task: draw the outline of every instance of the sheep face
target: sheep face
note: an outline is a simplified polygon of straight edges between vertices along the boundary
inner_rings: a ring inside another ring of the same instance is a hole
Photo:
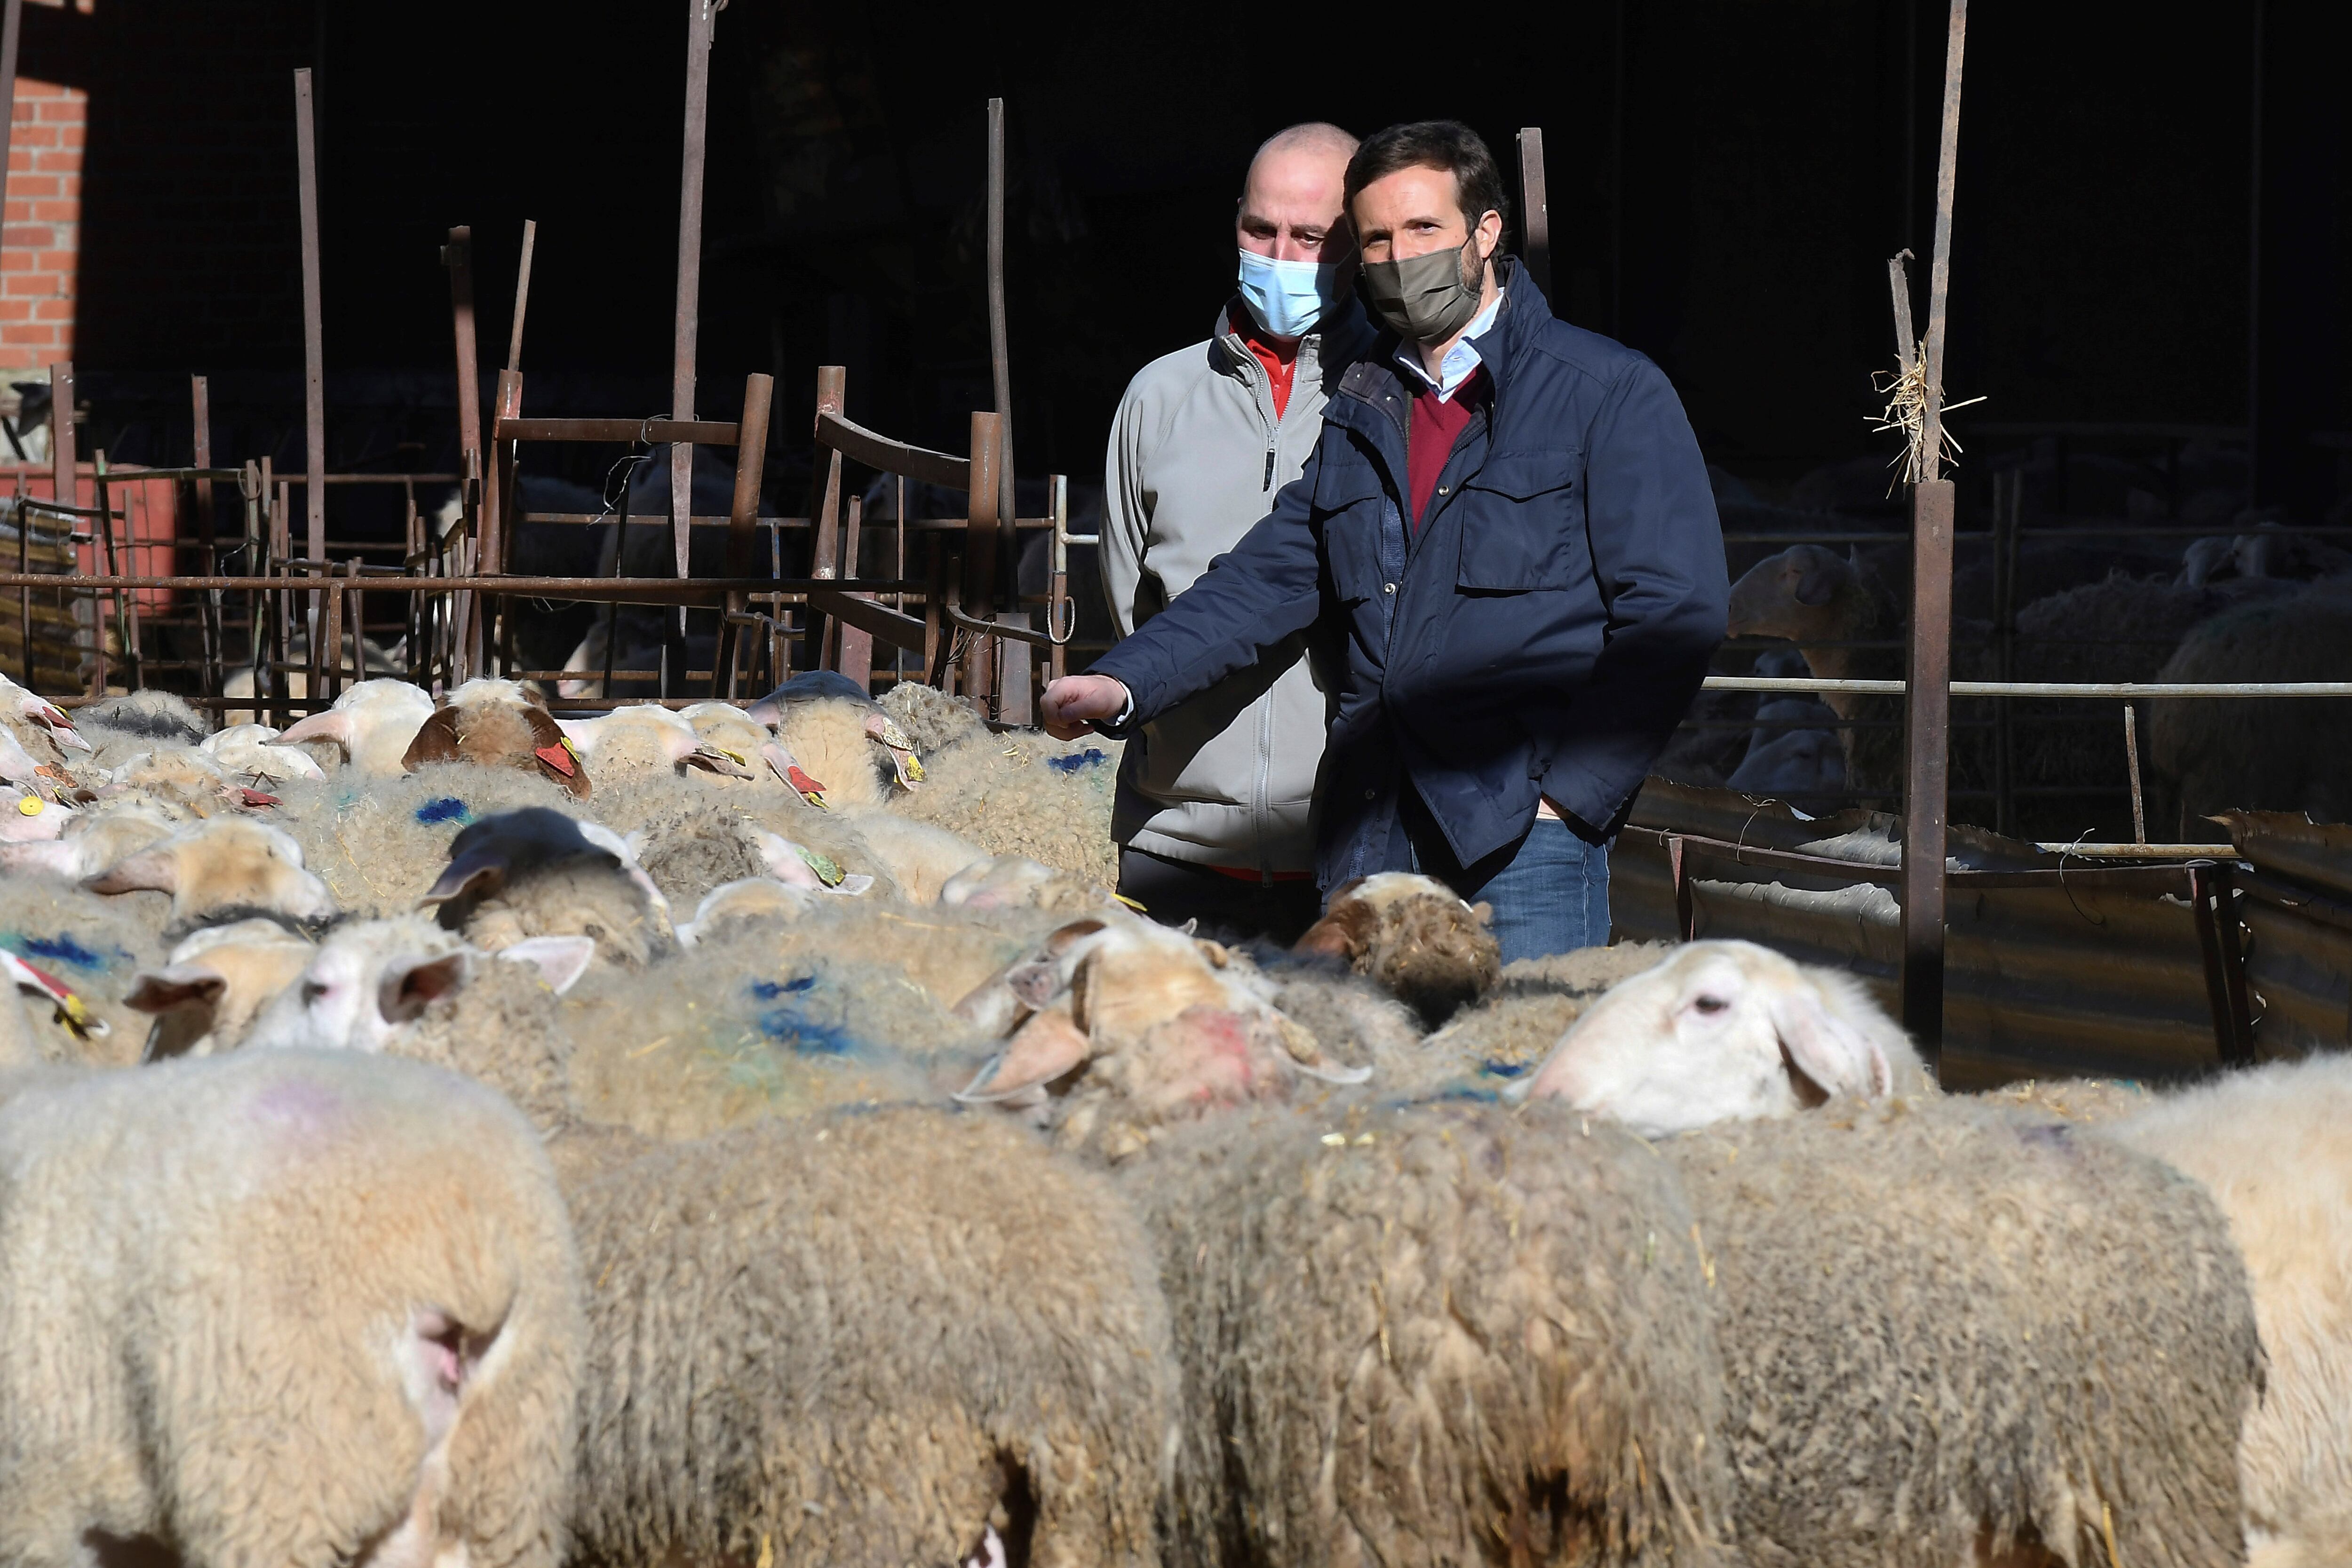
[[[236,1041],[259,1009],[299,979],[316,952],[312,942],[270,921],[257,919],[202,930],[174,947],[164,968],[140,973],[125,1005],[155,1016],[142,1059],[150,1062],[184,1055],[200,1057]]]
[[[1611,1116],[1645,1136],[1658,1136],[1727,1121],[1788,1116],[1841,1093],[1884,1100],[1896,1090],[1899,1058],[1916,1069],[1916,1059],[1898,1028],[1845,977],[1801,968],[1769,950],[1740,941],[1691,943],[1664,962],[1613,988],[1576,1021],[1528,1085],[1527,1098],[1561,1098],[1576,1109]]]
[[[298,979],[262,1010],[247,1042],[249,1047],[268,1048],[348,1049],[374,1053],[383,1051],[404,1026],[414,1022],[433,1001],[459,988],[471,974],[472,954],[463,947],[432,940],[406,921],[352,927],[328,939]]]
[[[1859,568],[1850,560],[1819,545],[1798,545],[1757,563],[1731,587],[1727,632],[1733,637],[1771,637],[1801,641],[1836,637],[1842,630],[1836,603],[1842,591],[1859,584]]]

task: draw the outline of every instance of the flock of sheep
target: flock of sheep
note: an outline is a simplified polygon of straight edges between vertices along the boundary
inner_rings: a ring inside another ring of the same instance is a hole
[[[940,693],[809,676],[760,703],[558,719],[525,686],[478,679],[441,697],[373,679],[285,731],[208,727],[176,699],[140,692],[67,715],[22,688],[0,689],[0,769],[17,798],[0,822],[0,1563],[508,1566],[636,1563],[1574,1564],[2321,1564],[2352,1558],[2352,1063],[2275,1064],[2164,1097],[2098,1083],[1947,1097],[1857,984],[1741,942],[1615,948],[1501,967],[1481,910],[1414,876],[1352,884],[1293,951],[1223,943],[1152,923],[1107,892],[1115,746],[995,731]]]
[[[2269,531],[2196,542],[2173,577],[2114,572],[2032,598],[2015,612],[2015,653],[2006,679],[2039,681],[2209,683],[2352,679],[2352,556]],[[2336,700],[2284,722],[2274,703],[2212,699],[2155,700],[2142,715],[2149,828],[2189,842],[2216,838],[2202,819],[2232,807],[2306,811],[2321,821],[2352,819],[2352,734]],[[1774,649],[1759,658],[1758,674],[1808,674],[1825,679],[1901,679],[1906,612],[1898,589],[1871,556],[1800,543],[1757,563],[1732,587],[1731,635],[1789,639],[1802,656]],[[1818,701],[1783,697],[1759,703],[1746,751],[1711,779],[1750,793],[1891,798],[1900,788],[1902,735],[1900,699],[1828,692]],[[2054,710],[2020,710],[2039,721],[2020,728],[2019,778],[2028,789],[2095,785],[2126,788],[2126,763],[2114,708],[2067,701]],[[1968,601],[1956,599],[1954,679],[2000,679],[1990,622],[1969,618]],[[1984,791],[1995,779],[1990,730],[1962,725],[1952,733],[1954,788]]]

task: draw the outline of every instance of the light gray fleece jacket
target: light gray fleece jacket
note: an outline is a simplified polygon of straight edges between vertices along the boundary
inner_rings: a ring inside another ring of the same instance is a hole
[[[1278,420],[1265,369],[1230,326],[1239,302],[1221,311],[1215,336],[1147,364],[1129,385],[1117,413],[1107,458],[1106,516],[1097,553],[1106,597],[1124,637],[1187,588],[1273,508],[1275,494],[1299,475],[1318,437],[1327,388],[1374,337],[1360,308],[1351,299],[1299,346],[1292,390]],[[1311,811],[1327,726],[1326,700],[1298,639],[1265,650],[1259,662],[1147,724],[1126,747],[1112,830],[1120,844],[1178,860],[1272,874],[1310,871],[1315,861]]]

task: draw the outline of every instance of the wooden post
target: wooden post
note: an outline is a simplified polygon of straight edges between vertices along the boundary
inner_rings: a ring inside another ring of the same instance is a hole
[[[1923,352],[1926,395],[1919,480],[1912,489],[1914,576],[1909,654],[1905,810],[1903,1022],[1931,1062],[1940,1063],[1944,985],[1952,536],[1955,503],[1952,483],[1940,476],[1942,381],[1959,103],[1965,44],[1966,0],[1951,0],[1927,328]]]
[[[1519,130],[1517,139],[1522,190],[1522,261],[1536,289],[1551,300],[1548,207],[1541,128],[1529,127]],[[1553,313],[1558,314],[1558,301],[1552,300]]]
[[[688,422],[695,418],[696,353],[698,331],[698,292],[707,127],[709,64],[713,23],[719,0],[688,0],[689,13],[673,351],[672,417]],[[671,446],[671,511],[677,577],[689,577],[692,447],[680,441]],[[677,614],[681,632],[687,613],[682,606]]]
[[[306,554],[309,575],[321,573],[325,559],[325,452],[319,224],[312,74],[308,68],[294,70],[305,372],[306,489]],[[309,629],[314,664],[320,630],[319,595],[310,595]]]

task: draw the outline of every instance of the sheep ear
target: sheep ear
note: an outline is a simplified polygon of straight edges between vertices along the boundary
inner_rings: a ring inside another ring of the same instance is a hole
[[[1085,1064],[1091,1051],[1090,1042],[1069,1014],[1058,1010],[1035,1014],[1016,1031],[1004,1050],[954,1098],[967,1103],[991,1103],[1008,1100],[1029,1089],[1040,1088]]]
[[[422,765],[460,761],[456,710],[445,707],[437,710],[425,720],[404,753],[402,765],[404,771],[413,772]]]
[[[544,982],[556,994],[563,994],[581,976],[596,954],[595,939],[582,934],[530,937],[500,950],[495,956],[502,960],[530,963],[536,967]]]
[[[756,701],[744,710],[747,717],[756,723],[771,728],[779,722],[782,717],[782,705],[775,697],[772,696]]]
[[[460,951],[432,959],[398,962],[387,968],[378,986],[378,1006],[384,1022],[396,1025],[409,1022],[421,1016],[432,1002],[462,987],[470,969],[467,953]]]
[[[1057,966],[1053,962],[1041,960],[1018,965],[1006,972],[1004,978],[1006,985],[1020,1002],[1032,1010],[1041,1011],[1047,1007],[1062,988],[1061,977]]]
[[[142,971],[135,976],[133,990],[124,998],[124,1005],[142,1013],[159,1014],[187,1006],[202,1006],[209,1012],[226,991],[226,979],[215,971],[194,963],[172,964],[160,970]]]
[[[1343,897],[1345,889],[1333,896],[1329,911],[1307,930],[1294,945],[1293,952],[1322,955],[1350,962],[1366,951],[1378,913],[1363,901]]]
[[[137,890],[153,890],[175,895],[179,888],[178,859],[171,851],[158,847],[137,852],[83,882],[83,887],[101,894],[117,894]]]
[[[1881,1046],[1826,1006],[1810,985],[1773,993],[1769,1011],[1782,1050],[1791,1067],[1828,1096],[1853,1095],[1872,1100],[1885,1100],[1892,1093],[1894,1071]]]
[[[440,904],[465,896],[479,885],[484,892],[493,892],[503,884],[511,864],[507,853],[494,845],[479,845],[452,861],[419,901],[420,907]]]
[[[309,715],[278,735],[272,744],[291,746],[311,742],[333,742],[349,752],[354,738],[354,728],[352,714],[348,711],[332,710]]]

